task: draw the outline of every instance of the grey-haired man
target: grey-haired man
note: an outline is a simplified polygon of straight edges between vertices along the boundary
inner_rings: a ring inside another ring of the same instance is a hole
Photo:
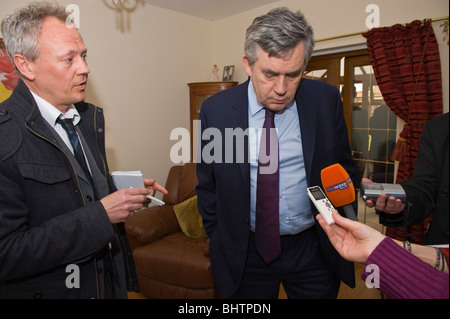
[[[315,222],[316,211],[306,193],[306,187],[321,185],[320,171],[333,163],[340,163],[353,178],[356,170],[350,150],[339,91],[328,84],[301,78],[313,50],[314,43],[312,30],[301,13],[279,8],[255,19],[247,31],[243,61],[245,69],[250,78],[246,83],[220,93],[206,100],[202,106],[200,116],[202,132],[211,128],[218,129],[224,138],[231,129],[260,131],[270,114],[274,115],[274,124],[277,131],[279,151],[277,183],[266,185],[276,192],[269,204],[271,208],[259,204],[265,197],[258,197],[259,179],[263,180],[260,167],[249,155],[249,150],[257,149],[259,145],[256,139],[246,138],[244,154],[233,155],[235,160],[230,164],[229,143],[221,142],[228,147],[223,150],[221,160],[211,163],[204,161],[197,164],[198,184],[197,188],[198,206],[207,232],[210,238],[210,252],[214,277],[219,291],[224,297],[241,298],[277,298],[281,282],[289,298],[336,298],[341,279],[352,287],[354,283],[353,264],[343,260],[331,245],[323,231]],[[259,228],[259,211],[268,213],[263,218],[277,216],[271,223],[276,225],[269,230]],[[206,149],[208,141],[202,141],[202,151]],[[245,161],[236,160],[238,155],[244,155]]]
[[[103,110],[84,101],[89,69],[86,62],[87,50],[78,30],[66,24],[67,16],[65,8],[44,2],[35,3],[17,11],[2,21],[2,33],[7,50],[20,76],[20,80],[11,97],[0,105],[0,298],[127,298],[127,290],[138,291],[138,284],[132,256],[124,228],[123,222],[134,214],[135,210],[142,208],[148,194],[153,195],[156,190],[167,192],[153,180],[145,180],[146,188],[126,189],[116,192],[109,173],[105,151],[104,123]],[[69,120],[76,133],[72,135],[59,124],[59,120]],[[76,160],[76,149],[81,156]]]

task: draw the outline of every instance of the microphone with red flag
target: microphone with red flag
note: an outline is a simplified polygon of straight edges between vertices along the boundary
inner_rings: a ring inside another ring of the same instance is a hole
[[[355,212],[351,204],[355,201],[355,191],[353,183],[349,175],[345,169],[339,164],[334,164],[325,168],[321,172],[321,178],[323,187],[326,194],[331,203],[336,207],[342,207],[347,217],[352,220],[357,220]]]

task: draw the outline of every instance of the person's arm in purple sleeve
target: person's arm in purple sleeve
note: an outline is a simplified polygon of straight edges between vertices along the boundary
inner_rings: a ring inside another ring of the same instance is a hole
[[[446,262],[437,254],[437,250],[431,247],[416,245],[411,245],[411,253],[402,248],[403,243],[393,241],[369,226],[342,217],[334,210],[333,217],[335,224],[330,225],[318,214],[317,219],[329,238],[332,244],[342,257],[352,262],[367,263],[362,275],[363,280],[378,275],[379,289],[391,298],[449,298],[449,283],[448,268]],[[378,268],[368,267],[375,264]],[[438,269],[444,269],[440,271],[434,268],[436,265]],[[378,273],[373,273],[375,268]]]
[[[449,276],[447,273],[437,270],[400,246],[390,238],[386,237],[375,249],[370,255],[366,263],[366,268],[362,271],[361,279],[366,280],[373,272],[371,265],[377,265],[379,272],[379,289],[384,293],[391,298],[402,299],[449,299]],[[446,262],[442,259],[441,262]]]

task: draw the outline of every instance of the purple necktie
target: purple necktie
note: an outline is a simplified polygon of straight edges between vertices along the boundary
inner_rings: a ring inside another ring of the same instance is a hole
[[[258,161],[258,167],[256,195],[256,216],[255,225],[256,249],[266,263],[269,264],[281,254],[279,224],[279,174],[278,137],[275,129],[274,120],[274,113],[265,108],[265,120],[261,136],[261,140]]]

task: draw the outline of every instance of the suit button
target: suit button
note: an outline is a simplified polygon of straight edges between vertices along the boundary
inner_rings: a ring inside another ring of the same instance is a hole
[[[4,110],[0,110],[0,116],[4,116],[8,115],[8,111]]]
[[[93,200],[93,198],[89,195],[86,197],[87,201],[92,202]]]
[[[42,299],[43,297],[43,293],[40,291],[39,291],[35,293],[33,297],[35,299]]]
[[[441,196],[443,197],[447,197],[448,195],[448,190],[444,189],[446,190],[442,190],[441,192]]]

